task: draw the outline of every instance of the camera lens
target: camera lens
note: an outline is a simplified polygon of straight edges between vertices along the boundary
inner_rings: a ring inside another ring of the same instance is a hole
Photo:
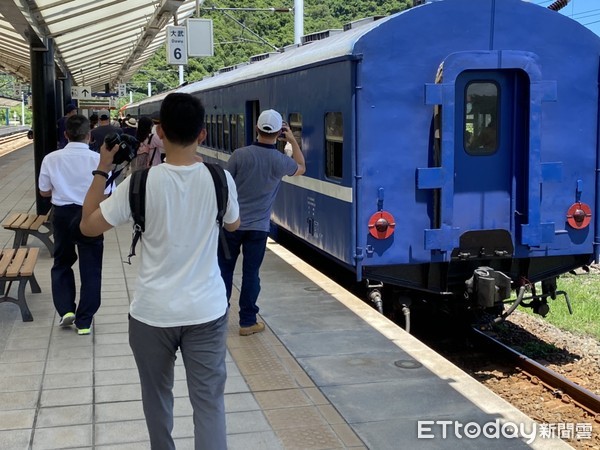
[[[107,148],[110,149],[116,145],[120,143],[120,138],[118,134],[116,133],[111,133],[105,136],[104,142]]]

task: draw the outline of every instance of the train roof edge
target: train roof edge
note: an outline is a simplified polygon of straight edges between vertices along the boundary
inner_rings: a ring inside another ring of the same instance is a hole
[[[128,108],[159,101],[169,93],[174,92],[192,93],[197,91],[215,88],[237,83],[244,80],[250,80],[272,75],[305,66],[323,63],[342,57],[353,55],[357,43],[361,38],[380,26],[400,16],[439,3],[456,1],[454,0],[427,0],[412,7],[389,16],[377,16],[361,19],[345,24],[342,30],[324,30],[302,36],[302,44],[292,44],[281,48],[279,52],[272,52],[251,56],[248,61],[222,68],[200,80],[190,82],[166,92],[129,104]],[[542,9],[548,9],[542,6],[530,3],[525,0],[515,0]]]

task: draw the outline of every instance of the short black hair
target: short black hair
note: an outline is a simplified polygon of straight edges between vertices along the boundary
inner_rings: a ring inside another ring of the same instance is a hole
[[[68,140],[74,142],[84,142],[87,136],[90,131],[90,123],[87,117],[77,114],[72,116],[68,117],[65,123],[65,127]]]
[[[169,141],[181,145],[188,145],[195,142],[204,126],[205,109],[200,100],[192,95],[183,93],[171,93],[165,97],[162,103],[160,111],[160,122],[162,130]]]

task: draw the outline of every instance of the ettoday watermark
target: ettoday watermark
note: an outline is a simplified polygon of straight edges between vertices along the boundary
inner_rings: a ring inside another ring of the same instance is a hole
[[[490,439],[522,439],[528,444],[533,443],[536,438],[547,439],[559,438],[564,439],[575,439],[580,440],[591,439],[592,423],[545,423],[541,424],[533,423],[528,424],[508,422],[502,422],[497,419],[483,424],[473,421],[465,423],[453,420],[421,420],[417,422],[417,438],[422,439],[446,439],[453,436],[459,439],[475,439],[481,436]]]

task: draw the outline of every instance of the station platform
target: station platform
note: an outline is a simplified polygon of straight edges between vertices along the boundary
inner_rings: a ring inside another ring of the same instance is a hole
[[[261,273],[262,289],[259,304],[267,329],[263,333],[242,337],[238,335],[236,297],[229,317],[226,399],[229,450],[312,449],[562,449],[571,447],[561,441],[534,436],[533,442],[510,436],[510,431],[467,437],[462,429],[455,434],[455,425],[499,423],[524,426],[529,434],[533,426],[530,419],[361,301],[275,243],[270,241]],[[41,248],[35,274],[43,292],[33,295],[27,287],[26,296],[35,321],[22,323],[19,309],[11,303],[0,303],[0,449],[149,449],[137,370],[127,341],[127,309],[135,287],[136,257],[131,266],[125,262],[131,239],[131,228],[125,225],[105,234],[102,305],[95,318],[91,336],[78,336],[73,329],[60,329],[51,299],[50,274],[52,259],[44,245],[33,237],[28,245]],[[13,211],[35,211],[33,150],[30,145],[0,158],[0,220]],[[194,449],[192,415],[181,357],[176,366],[174,435],[178,449]],[[12,232],[0,228],[0,248],[9,248],[13,241]],[[240,283],[239,272],[234,281],[236,288]]]

